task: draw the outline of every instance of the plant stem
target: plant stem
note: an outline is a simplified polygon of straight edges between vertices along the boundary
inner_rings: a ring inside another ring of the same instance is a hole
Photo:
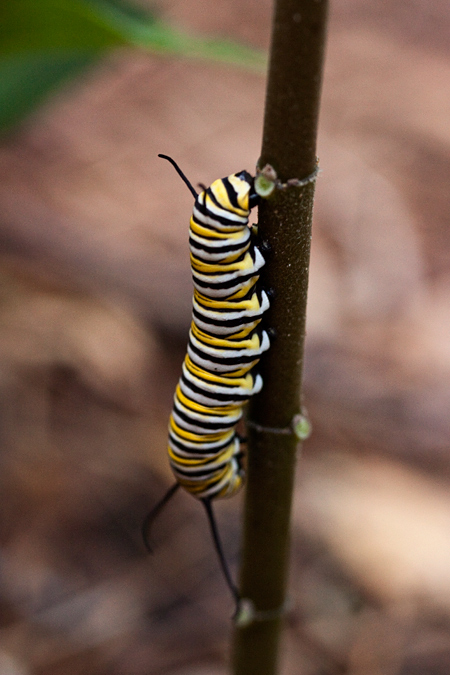
[[[276,675],[280,634],[288,571],[290,517],[297,439],[293,431],[287,432],[301,407],[301,392],[314,182],[304,186],[278,191],[261,205],[259,213],[260,232],[271,248],[262,281],[265,287],[274,289],[275,293],[267,323],[276,329],[276,337],[261,365],[264,384],[262,392],[253,399],[249,413],[248,477],[244,518],[242,562],[240,585],[241,598],[249,598],[260,615],[249,625],[236,627],[234,636],[233,675]],[[302,179],[313,173],[316,165],[316,141],[328,0],[276,0],[273,29],[262,150],[259,168],[270,162],[283,182],[293,178]]]

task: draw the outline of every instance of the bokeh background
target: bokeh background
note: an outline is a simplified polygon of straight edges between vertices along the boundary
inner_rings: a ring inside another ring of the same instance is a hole
[[[264,102],[264,77],[241,69],[121,48],[55,96],[0,142],[0,181],[0,674],[10,675],[222,675],[226,672],[232,603],[221,576],[202,509],[189,495],[178,494],[154,527],[154,556],[147,556],[140,539],[141,520],[171,482],[166,457],[166,427],[187,336],[192,296],[186,237],[192,197],[158,151],[174,156],[193,183],[207,182],[245,167],[252,172],[259,154]],[[310,289],[304,399],[315,430],[299,458],[292,545],[291,606],[282,652],[282,675],[447,675],[450,669],[450,233],[449,229],[450,131],[450,6],[443,0],[341,0],[332,3],[318,149],[322,171],[317,186]],[[153,7],[168,22],[198,34],[224,36],[261,49],[268,49],[271,12],[270,0],[161,0]],[[217,505],[217,514],[228,557],[237,572],[241,497]]]

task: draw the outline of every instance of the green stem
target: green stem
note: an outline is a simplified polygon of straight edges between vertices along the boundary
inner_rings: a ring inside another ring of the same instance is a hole
[[[259,616],[248,625],[236,627],[234,636],[233,675],[276,675],[280,633],[287,581],[289,546],[290,517],[296,452],[298,440],[294,432],[287,432],[300,408],[314,183],[303,186],[277,191],[259,207],[259,225],[262,236],[272,246],[263,280],[264,286],[276,290],[267,321],[277,331],[272,346],[262,363],[263,390],[252,402],[249,414],[248,480],[245,505],[240,595],[251,600]],[[328,0],[276,0],[269,71],[262,153],[259,166],[271,163],[283,182],[293,178],[302,179],[313,173],[316,165],[316,141]]]

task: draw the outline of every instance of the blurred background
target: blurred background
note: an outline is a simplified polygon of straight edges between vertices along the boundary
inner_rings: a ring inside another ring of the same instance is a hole
[[[253,172],[260,148],[264,98],[264,72],[121,46],[106,55],[4,133],[0,142],[0,486],[0,674],[14,675],[225,675],[233,605],[222,578],[201,507],[186,494],[178,494],[153,528],[154,555],[147,556],[140,539],[140,522],[172,482],[166,459],[166,427],[187,337],[192,297],[186,233],[193,199],[170,166],[156,157],[159,151],[173,156],[195,185],[245,168]],[[448,227],[450,163],[450,6],[443,0],[342,0],[332,3],[318,150],[322,170],[317,185],[310,291],[304,400],[314,427],[298,465],[292,546],[291,607],[282,653],[282,675],[444,675],[450,671],[450,231]],[[169,25],[205,37],[225,38],[258,50],[268,50],[272,6],[270,0],[161,0],[154,4],[139,2]],[[219,525],[234,574],[238,562],[241,497],[216,505]]]

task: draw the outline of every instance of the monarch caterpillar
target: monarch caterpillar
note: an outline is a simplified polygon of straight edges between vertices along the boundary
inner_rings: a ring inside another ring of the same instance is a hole
[[[232,496],[239,490],[244,480],[242,440],[236,430],[246,402],[262,388],[262,379],[256,368],[261,356],[270,346],[269,334],[261,325],[263,315],[269,307],[269,298],[258,282],[265,259],[255,241],[255,235],[248,223],[250,211],[259,201],[252,176],[245,170],[217,180],[198,194],[173,159],[165,155],[158,155],[171,163],[195,198],[189,233],[190,257],[194,288],[192,320],[187,349],[169,423],[169,461],[177,482],[149,514],[144,524],[144,540],[148,548],[148,530],[155,517],[180,486],[202,501],[207,513],[215,545],[227,583],[237,602],[239,598],[226,564],[212,510],[212,499]]]

